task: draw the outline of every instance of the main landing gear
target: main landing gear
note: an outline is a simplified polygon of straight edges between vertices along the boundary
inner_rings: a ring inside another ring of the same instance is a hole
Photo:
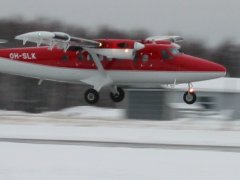
[[[190,104],[194,104],[196,102],[197,98],[196,93],[194,91],[193,87],[191,83],[188,83],[188,91],[185,92],[183,96],[183,99],[185,103]]]
[[[123,89],[119,87],[117,87],[115,91],[116,92],[111,92],[110,95],[111,99],[115,102],[120,102],[124,99],[125,95],[125,93]]]
[[[84,95],[86,102],[88,102],[90,104],[94,104],[98,102],[99,100],[99,93],[94,89],[88,89],[85,93],[85,97]]]
[[[99,100],[99,92],[94,89],[88,89],[85,93],[85,101],[89,103],[90,104],[96,104]],[[119,87],[116,87],[115,89],[114,87],[110,94],[110,98],[115,102],[120,102],[124,99],[125,95],[125,93],[123,89]]]

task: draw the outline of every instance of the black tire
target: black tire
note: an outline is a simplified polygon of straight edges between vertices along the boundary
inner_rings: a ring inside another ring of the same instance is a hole
[[[111,92],[110,95],[111,99],[115,102],[120,102],[124,99],[125,95],[125,93],[123,89],[119,87],[117,87],[118,94],[115,94]]]
[[[196,102],[197,98],[196,94],[193,92],[188,92],[188,91],[184,93],[183,98],[184,102],[188,104],[194,104]]]
[[[99,100],[99,94],[96,90],[92,89],[90,89],[86,91],[85,94],[85,101],[89,103],[90,104],[94,104],[98,102]]]

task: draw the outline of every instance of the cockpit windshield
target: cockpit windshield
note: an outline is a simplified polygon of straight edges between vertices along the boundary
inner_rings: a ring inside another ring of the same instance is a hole
[[[175,47],[176,48],[170,48],[170,52],[173,53],[171,54],[175,56],[176,55],[182,54],[180,49]]]

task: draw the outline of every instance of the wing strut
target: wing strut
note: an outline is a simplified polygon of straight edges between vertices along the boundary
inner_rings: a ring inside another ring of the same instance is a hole
[[[89,84],[93,86],[95,90],[100,91],[102,87],[107,86],[109,86],[113,84],[113,82],[111,78],[109,76],[104,69],[100,60],[97,54],[92,51],[92,50],[88,48],[83,48],[87,51],[88,51],[91,56],[92,56],[93,60],[97,67],[98,73],[98,74],[92,77],[86,79],[81,81],[87,84]]]

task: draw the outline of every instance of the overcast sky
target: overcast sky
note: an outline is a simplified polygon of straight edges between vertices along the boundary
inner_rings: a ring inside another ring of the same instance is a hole
[[[190,37],[204,40],[209,44],[213,45],[223,41],[228,38],[235,38],[240,43],[240,0],[154,0],[40,0],[36,1],[32,0],[5,0],[1,2],[0,11],[0,17],[4,17],[21,16],[27,19],[33,19],[39,17],[49,17],[50,19],[59,20],[70,24],[74,24],[88,28],[95,28],[101,25],[108,25],[118,29],[130,30],[138,28],[145,29],[153,35],[161,35],[170,32],[176,32],[186,37]]]

